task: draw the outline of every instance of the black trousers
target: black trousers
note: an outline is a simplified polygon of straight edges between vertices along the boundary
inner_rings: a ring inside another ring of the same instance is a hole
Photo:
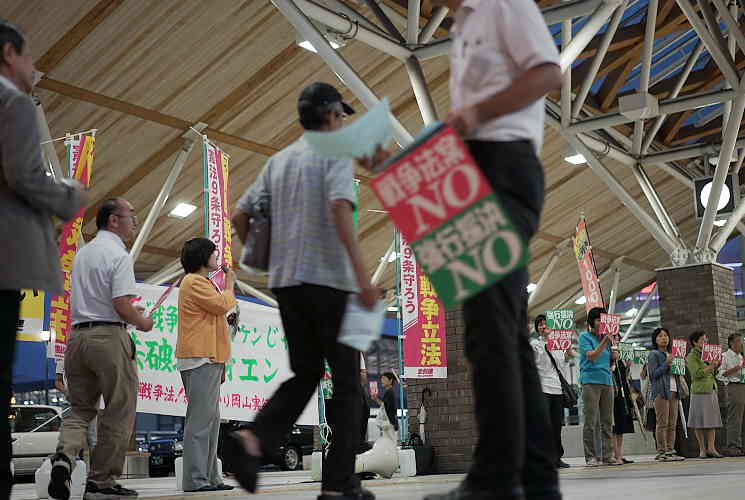
[[[0,448],[2,452],[0,456],[0,500],[9,500],[12,484],[12,478],[10,470],[10,464],[12,457],[12,447],[8,416],[10,409],[10,402],[12,394],[12,373],[16,344],[16,335],[20,314],[20,303],[21,297],[19,291],[0,290]]]
[[[561,499],[558,488],[557,457],[547,409],[529,340],[527,302],[528,270],[523,267],[464,303],[466,354],[472,366],[475,412],[479,435],[472,466],[466,481],[472,488],[492,490],[501,498],[521,498],[522,491],[528,499]],[[529,141],[507,142],[468,141],[468,148],[497,194],[503,208],[526,242],[537,232],[544,199],[544,179],[542,167]]]
[[[359,480],[354,473],[356,452],[359,444],[360,405],[360,352],[337,342],[338,336],[346,306],[348,293],[328,287],[304,284],[299,286],[274,289],[279,305],[280,313],[287,341],[291,367],[295,375],[282,384],[256,418],[255,427],[256,434],[262,444],[263,452],[272,457],[314,393],[324,372],[324,358],[328,361],[332,373],[333,397],[326,402],[328,421],[332,431],[331,444],[323,469],[322,490],[348,491],[359,487]]]
[[[557,464],[564,454],[564,450],[561,438],[562,428],[564,424],[564,414],[563,397],[562,395],[544,394],[548,408],[556,451],[557,451]]]

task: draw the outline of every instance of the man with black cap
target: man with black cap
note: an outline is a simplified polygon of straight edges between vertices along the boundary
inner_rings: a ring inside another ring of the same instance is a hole
[[[353,214],[356,201],[353,161],[325,158],[314,152],[302,137],[269,159],[256,181],[239,200],[232,220],[241,241],[245,243],[257,202],[268,197],[271,201],[271,222],[269,286],[277,297],[294,377],[283,383],[256,418],[253,431],[239,430],[226,440],[226,453],[236,455],[236,477],[247,491],[255,492],[259,456],[273,454],[309,402],[324,371],[324,359],[328,360],[333,376],[333,398],[327,402],[332,433],[330,450],[323,468],[321,500],[338,499],[372,500],[374,495],[361,487],[354,472],[360,421],[360,352],[337,342],[349,294],[358,293],[363,306],[372,308],[379,296],[368,275],[354,228]],[[343,99],[337,89],[327,83],[315,83],[302,90],[298,105],[300,122],[305,130],[334,131],[343,127],[345,116],[355,112]]]

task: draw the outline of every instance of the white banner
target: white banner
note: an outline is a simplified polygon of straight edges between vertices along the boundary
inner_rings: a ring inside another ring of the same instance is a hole
[[[240,328],[232,342],[231,358],[226,365],[226,381],[221,387],[220,400],[221,418],[243,421],[253,421],[257,413],[281,384],[291,376],[287,346],[278,310],[239,299],[240,317]],[[177,368],[175,355],[178,332],[178,288],[153,312],[154,327],[151,332],[130,331],[136,350],[136,360],[139,370],[138,412],[182,416],[186,413],[187,401],[180,375]],[[142,297],[141,304],[148,308],[155,304],[165,291],[167,287],[143,284],[138,284],[138,292]],[[296,423],[304,425],[318,425],[318,398],[315,394]]]

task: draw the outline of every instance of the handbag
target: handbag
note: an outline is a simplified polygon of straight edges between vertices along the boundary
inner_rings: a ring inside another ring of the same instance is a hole
[[[269,268],[271,235],[271,200],[270,196],[263,196],[253,204],[248,232],[240,260],[240,267],[249,273],[260,274],[267,272]]]
[[[558,368],[556,361],[550,351],[548,350],[548,346],[544,346],[546,350],[559,378],[562,390],[563,408],[571,409],[577,406],[578,398],[577,392],[575,390],[566,380],[562,373]]]

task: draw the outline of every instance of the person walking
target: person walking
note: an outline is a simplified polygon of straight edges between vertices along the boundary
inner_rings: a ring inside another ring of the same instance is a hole
[[[585,459],[587,466],[606,465],[622,465],[616,460],[612,434],[614,407],[614,383],[611,371],[611,364],[615,356],[611,348],[611,341],[609,336],[601,336],[599,331],[600,323],[600,315],[607,312],[605,308],[595,307],[590,310],[587,317],[588,331],[581,334],[579,339],[580,351],[580,382],[582,386],[582,393],[584,412],[583,438]],[[602,442],[602,451],[596,448],[595,430],[598,420]]]
[[[681,396],[685,382],[682,377],[672,373],[672,366],[673,358],[671,352],[672,341],[668,330],[664,328],[656,328],[652,335],[653,350],[649,353],[647,370],[650,381],[650,399],[654,405],[654,412],[656,420],[655,433],[657,452],[655,460],[660,461],[674,461],[685,460],[677,454],[674,449]]]
[[[356,292],[363,307],[372,308],[380,297],[380,291],[371,283],[355,231],[353,215],[356,202],[353,161],[326,159],[314,152],[302,137],[270,158],[256,181],[239,200],[232,219],[240,240],[245,244],[257,202],[269,196],[271,203],[269,286],[277,298],[294,376],[282,384],[256,418],[254,431],[245,429],[233,434],[231,453],[240,455],[237,479],[248,492],[255,492],[259,456],[273,454],[314,393],[324,372],[324,358],[329,362],[333,381],[333,397],[326,402],[333,439],[324,465],[320,500],[373,500],[374,494],[362,488],[354,472],[356,452],[359,444],[360,409],[360,352],[337,341],[349,296]],[[317,82],[305,88],[300,95],[298,105],[300,122],[305,130],[334,131],[343,127],[345,117],[355,111],[343,99],[338,90],[329,84]]]
[[[85,500],[114,500],[121,497],[136,497],[138,493],[116,483],[122,472],[126,454],[135,420],[138,385],[134,344],[126,328],[128,323],[145,333],[153,328],[153,319],[143,316],[143,308],[134,306],[131,301],[137,294],[133,263],[124,242],[133,238],[138,223],[133,206],[123,197],[104,201],[96,216],[97,236],[79,250],[73,264],[72,279],[72,328],[66,351],[64,368],[72,411],[65,419],[58,441],[57,452],[52,458],[51,480],[48,489],[49,497],[58,500],[68,500],[70,493],[70,480],[77,453],[85,445],[88,426],[96,416],[99,398],[103,395],[105,408],[99,416],[97,442],[85,491]]]
[[[195,238],[186,242],[182,248],[180,260],[186,274],[179,287],[179,320],[176,352],[177,364],[188,400],[184,429],[184,443],[182,483],[184,492],[233,490],[233,486],[225,484],[219,474],[217,453],[220,428],[220,386],[225,380],[225,363],[230,359],[231,349],[229,329],[226,314],[238,304],[233,291],[236,277],[232,270],[227,271],[225,291],[221,292],[209,278],[210,273],[218,270],[216,245],[207,238]]]
[[[735,457],[745,455],[745,448],[743,448],[743,436],[745,432],[745,426],[743,420],[743,415],[745,411],[745,361],[743,357],[743,339],[741,334],[735,333],[728,336],[728,350],[724,353],[722,364],[716,377],[724,386],[727,398],[726,441],[726,448],[721,452],[725,456]]]
[[[564,405],[563,392],[559,375],[557,361],[553,353],[548,350],[547,337],[551,332],[547,326],[546,316],[540,315],[534,319],[534,327],[538,337],[531,341],[534,353],[536,365],[541,383],[542,392],[546,400],[552,426],[552,433],[557,453],[557,467],[562,468],[568,468],[571,466],[562,460],[564,453],[561,436],[564,419]]]
[[[720,360],[709,363],[703,361],[702,356],[703,347],[708,343],[708,336],[702,331],[694,331],[689,338],[692,348],[687,357],[687,367],[692,380],[688,426],[694,429],[699,448],[699,458],[723,458],[715,448],[716,429],[721,428],[722,424],[716,385],[715,374],[720,365]]]
[[[35,106],[29,94],[32,90],[35,71],[28,39],[19,28],[0,18],[0,214],[0,232],[3,236],[2,249],[3,265],[0,270],[0,399],[0,500],[8,500],[13,482],[10,467],[12,457],[11,436],[8,418],[12,393],[12,376],[17,332],[20,316],[21,290],[28,289],[41,290],[52,296],[63,293],[60,264],[53,217],[57,217],[65,221],[70,221],[87,202],[87,194],[80,184],[69,179],[56,179],[45,167],[40,147],[41,142]]]

